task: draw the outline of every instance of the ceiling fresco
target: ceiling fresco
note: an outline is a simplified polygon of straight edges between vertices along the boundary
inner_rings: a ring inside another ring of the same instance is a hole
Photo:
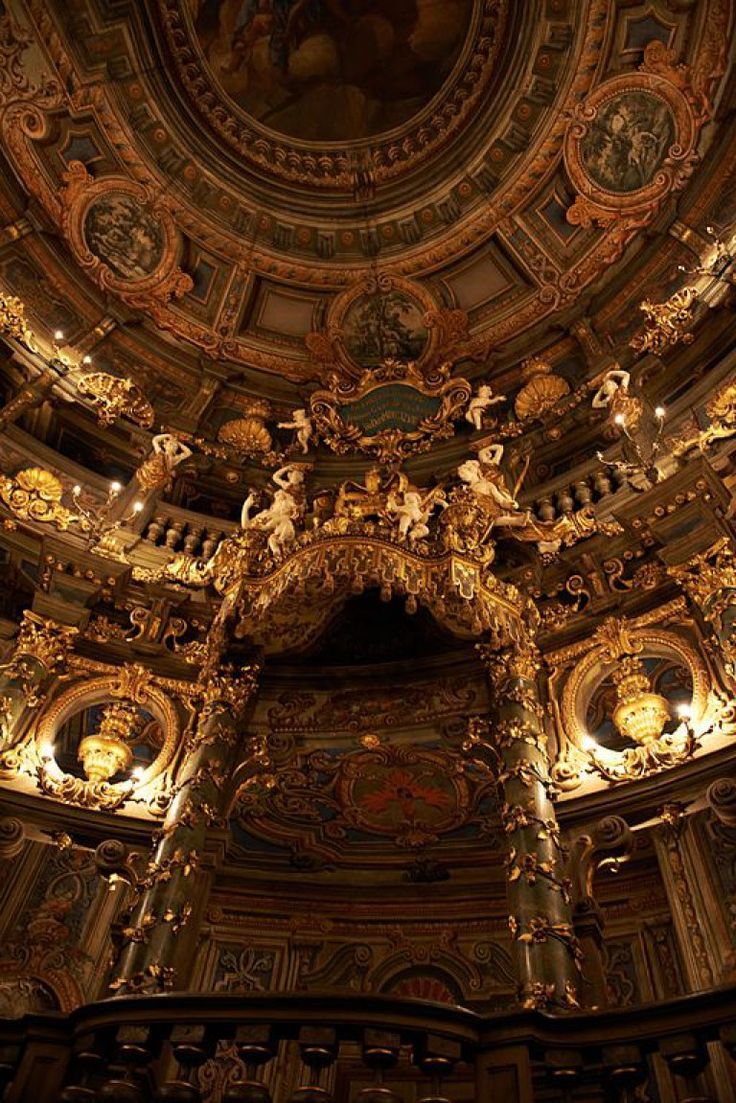
[[[399,2],[339,0],[205,0],[191,4],[191,15],[200,47],[215,80],[238,107],[273,131],[304,141],[347,141],[369,137],[401,126],[425,107],[442,86],[456,62],[468,30],[472,8],[471,0],[403,0]]]

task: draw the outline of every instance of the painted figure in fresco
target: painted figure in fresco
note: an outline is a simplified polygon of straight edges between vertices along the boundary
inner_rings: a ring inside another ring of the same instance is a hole
[[[151,441],[152,451],[136,471],[136,478],[139,485],[143,490],[152,490],[165,487],[171,480],[174,470],[178,465],[193,454],[191,449],[174,434],[168,433],[155,435]]]
[[[582,147],[583,159],[588,170],[598,184],[618,193],[636,191],[649,184],[665,157],[674,137],[674,128],[670,108],[663,100],[646,92],[632,91],[615,97],[600,108]]]
[[[378,364],[390,359],[410,362],[420,356],[426,343],[426,334],[417,305],[401,292],[388,292],[367,296],[352,307],[345,321],[346,346],[351,356],[358,362],[364,364]]]
[[[431,100],[453,68],[469,25],[472,11],[472,0],[191,0],[196,31],[211,72],[230,98],[248,113],[277,132],[304,140],[346,140],[368,136],[400,126]]]
[[[303,454],[307,454],[309,447],[309,443],[314,433],[314,428],[311,420],[305,408],[301,408],[293,411],[291,421],[278,423],[278,428],[293,429],[296,433],[296,441],[300,448]]]
[[[157,220],[148,212],[142,209],[131,196],[123,194],[103,196],[92,204],[85,218],[84,233],[88,248],[119,277],[134,280],[144,279],[152,274],[160,263],[163,253],[163,231]]]
[[[481,429],[484,414],[490,407],[506,400],[506,395],[494,395],[491,385],[481,384],[478,388],[476,395],[470,400],[465,416],[466,420],[477,430]]]
[[[241,525],[243,529],[256,528],[268,533],[268,547],[274,557],[278,557],[293,543],[296,537],[295,522],[303,518],[305,509],[304,472],[298,465],[288,464],[276,471],[272,477],[277,487],[270,505],[251,518],[250,513],[255,501],[254,493],[250,492],[243,505],[241,515]]]

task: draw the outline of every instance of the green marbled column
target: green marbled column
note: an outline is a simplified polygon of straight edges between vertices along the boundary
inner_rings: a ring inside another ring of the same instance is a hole
[[[493,754],[507,848],[506,871],[508,885],[509,923],[516,950],[519,999],[523,1006],[538,1008],[571,1008],[576,1007],[581,955],[573,930],[569,882],[564,875],[565,854],[552,802],[547,746],[537,681],[539,665],[536,649],[529,642],[497,651],[482,647],[480,651],[488,670],[492,695],[492,712],[489,739]]]
[[[202,686],[202,705],[195,733],[190,740],[176,779],[174,792],[150,862],[136,889],[137,899],[122,932],[122,949],[113,972],[112,991],[117,994],[158,991],[177,987],[176,962],[181,956],[183,934],[203,885],[198,869],[207,839],[208,828],[221,822],[225,811],[223,796],[244,749],[242,722],[257,686],[257,666],[240,669],[236,677],[226,670],[211,674]]]

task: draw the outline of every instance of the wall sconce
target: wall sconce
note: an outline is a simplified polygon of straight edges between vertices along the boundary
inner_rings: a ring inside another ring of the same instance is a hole
[[[144,503],[139,500],[134,501],[129,512],[118,518],[112,518],[111,512],[123,489],[119,482],[113,480],[110,484],[106,501],[100,507],[82,505],[81,500],[83,489],[78,483],[72,489],[72,496],[81,527],[87,533],[87,548],[94,548],[110,538],[118,530],[131,523],[144,508]]]

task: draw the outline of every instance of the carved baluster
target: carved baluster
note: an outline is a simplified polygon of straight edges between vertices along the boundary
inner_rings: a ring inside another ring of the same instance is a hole
[[[164,515],[159,514],[154,516],[149,523],[144,536],[144,540],[157,545],[166,528],[167,520]]]
[[[149,1068],[160,1047],[160,1040],[149,1026],[129,1026],[119,1028],[115,1037],[116,1051],[114,1065],[121,1067],[122,1076],[116,1073],[104,1083],[99,1093],[100,1098],[118,1103],[149,1103],[150,1096]]]
[[[236,677],[230,669],[222,668],[201,683],[201,707],[196,731],[190,740],[152,859],[136,887],[138,898],[128,924],[123,930],[123,948],[116,977],[110,985],[114,993],[123,994],[168,990],[175,985],[175,960],[179,932],[187,925],[192,909],[192,881],[206,842],[208,827],[221,818],[223,791],[242,752],[242,720],[257,685],[257,667],[244,667]],[[220,629],[214,624],[210,636],[215,639]]]
[[[60,1095],[60,1103],[96,1103],[99,1097],[96,1089],[89,1085],[102,1074],[108,1063],[108,1059],[104,1053],[104,1044],[101,1039],[92,1034],[76,1039],[73,1049],[71,1062],[72,1074],[70,1078],[75,1082],[64,1088]]]
[[[223,1093],[223,1103],[271,1103],[271,1094],[268,1086],[257,1078],[257,1071],[268,1063],[276,1055],[277,1045],[272,1030],[268,1025],[238,1026],[234,1040],[234,1045],[239,1058],[243,1061],[246,1071],[246,1079],[233,1082]]]
[[[308,1070],[308,1083],[300,1085],[290,1096],[289,1103],[332,1103],[333,1095],[324,1087],[320,1086],[321,1072],[334,1063],[338,1053],[337,1033],[333,1027],[302,1027],[299,1033],[299,1045],[301,1060]]]
[[[78,629],[58,624],[25,610],[11,659],[0,667],[0,725],[6,747],[16,733],[17,724],[26,707],[35,707],[40,703],[39,688],[48,676],[64,671]],[[9,764],[7,751],[4,759]]]
[[[663,1038],[659,1043],[659,1052],[664,1058],[672,1075],[683,1081],[684,1095],[680,1096],[682,1103],[713,1103],[711,1096],[704,1094],[697,1083],[698,1078],[708,1065],[709,1057],[705,1044],[693,1035],[689,1034]]]
[[[396,1065],[399,1057],[401,1040],[399,1034],[373,1029],[366,1029],[363,1034],[362,1056],[364,1064],[374,1071],[374,1085],[361,1090],[356,1097],[356,1103],[401,1103],[400,1097],[384,1084],[385,1072]]]
[[[166,530],[165,537],[165,546],[172,550],[177,550],[181,542],[184,528],[184,522],[178,521],[170,521]]]
[[[216,1042],[204,1026],[181,1025],[173,1027],[169,1040],[172,1053],[179,1066],[179,1073],[177,1077],[166,1081],[157,1091],[156,1099],[162,1103],[201,1103],[203,1097],[201,1090],[195,1081],[196,1070],[215,1054]]]
[[[426,1035],[415,1048],[414,1061],[431,1080],[430,1094],[420,1097],[419,1103],[452,1103],[443,1093],[442,1081],[452,1073],[456,1064],[461,1056],[461,1051],[458,1043],[440,1036]]]
[[[488,748],[496,760],[495,772],[501,798],[501,811],[508,848],[507,871],[510,928],[516,947],[520,1002],[526,1008],[578,1007],[577,992],[582,956],[572,925],[570,883],[563,871],[565,854],[551,798],[547,740],[541,723],[543,714],[536,681],[540,665],[535,645],[526,640],[498,652],[481,645],[480,653],[487,665],[491,686],[493,715]]]
[[[647,1066],[644,1058],[638,1047],[633,1045],[604,1046],[602,1053],[603,1065],[606,1071],[606,1083],[616,1103],[636,1103],[637,1096],[636,1089],[647,1079]]]

